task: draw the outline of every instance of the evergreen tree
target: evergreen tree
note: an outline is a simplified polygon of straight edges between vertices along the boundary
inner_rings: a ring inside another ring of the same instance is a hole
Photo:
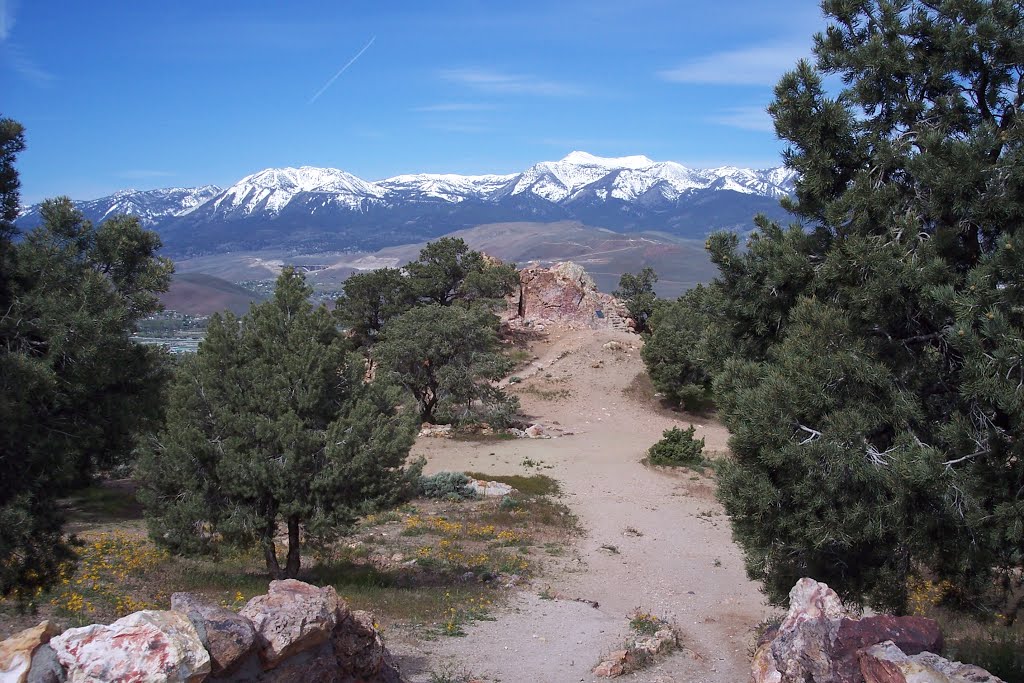
[[[344,294],[337,300],[335,310],[340,322],[348,330],[359,347],[367,348],[373,345],[386,324],[415,305],[415,297],[409,279],[399,269],[381,268],[370,272],[353,274],[344,281]]]
[[[672,302],[661,302],[648,321],[649,335],[645,341],[641,354],[655,388],[665,396],[668,401],[690,410],[703,408],[709,400],[711,377],[708,371],[708,349],[712,341],[707,338],[708,314],[704,309],[707,299],[706,290],[701,284]]]
[[[911,1],[827,0],[822,6],[832,23],[815,38],[816,64],[802,62],[779,82],[770,110],[779,136],[790,143],[784,161],[800,173],[794,199],[785,203],[798,221],[786,230],[761,219],[747,250],[741,251],[734,236],[716,235],[708,244],[720,276],[708,287],[709,339],[718,340],[708,354],[707,365],[735,458],[722,469],[719,494],[746,555],[748,574],[763,582],[771,599],[781,602],[798,576],[825,580],[847,599],[897,610],[905,608],[908,578],[921,573],[953,582],[964,599],[991,590],[993,574],[1016,579],[1024,549],[1024,370],[1024,269],[1018,253],[1024,239],[1024,129],[1016,116],[1024,100],[1024,12],[1019,3],[990,0]],[[841,92],[831,97],[822,82],[830,74],[842,78]]]
[[[637,274],[625,273],[620,277],[618,288],[612,294],[624,302],[629,313],[636,324],[636,332],[641,333],[648,331],[648,321],[655,309],[658,300],[654,290],[654,285],[659,278],[653,268],[645,267]]]
[[[431,304],[414,308],[385,326],[382,342],[374,349],[379,373],[406,388],[417,401],[420,420],[424,422],[451,422],[471,415],[474,403],[481,402],[489,413],[488,419],[493,422],[505,422],[517,407],[517,403],[491,384],[509,371],[513,364],[497,350],[496,317],[484,309]]]
[[[87,482],[94,470],[128,462],[140,432],[151,429],[159,418],[166,359],[160,351],[135,344],[130,338],[136,320],[159,309],[156,293],[167,290],[172,264],[154,255],[161,244],[155,234],[142,229],[135,218],[117,217],[94,227],[65,198],[46,202],[42,209],[42,226],[13,242],[18,201],[18,178],[12,162],[24,145],[22,127],[9,119],[0,119],[0,326],[0,502],[0,595],[16,594],[25,599],[54,581],[61,563],[72,555],[62,536],[63,519],[56,497]]]
[[[325,540],[337,535],[363,513],[394,504],[407,489],[411,472],[403,468],[415,431],[415,422],[394,410],[400,400],[396,388],[364,381],[365,368],[362,358],[352,353],[325,307],[314,309],[307,299],[312,292],[299,273],[288,267],[278,279],[273,300],[254,306],[244,318],[215,315],[195,357],[181,366],[170,393],[166,428],[146,451],[139,466],[152,537],[157,542],[181,553],[213,552],[218,542],[261,549],[272,577],[295,577],[300,569],[301,534]],[[274,541],[280,524],[287,530],[288,546],[283,567]]]
[[[470,249],[461,238],[444,237],[428,244],[422,249],[417,260],[405,266],[413,292],[420,302],[447,306],[459,301],[469,304],[474,302],[491,305],[511,293],[518,284],[518,274],[514,266],[491,262],[481,253]]]

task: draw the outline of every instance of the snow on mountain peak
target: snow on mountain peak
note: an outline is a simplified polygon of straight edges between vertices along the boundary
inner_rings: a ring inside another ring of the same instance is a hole
[[[333,195],[332,201],[352,208],[358,208],[366,198],[380,198],[386,194],[386,190],[339,169],[303,166],[299,167],[269,168],[244,178],[224,192],[213,204],[214,210],[238,210],[245,215],[261,209],[276,215],[300,193],[327,193]]]

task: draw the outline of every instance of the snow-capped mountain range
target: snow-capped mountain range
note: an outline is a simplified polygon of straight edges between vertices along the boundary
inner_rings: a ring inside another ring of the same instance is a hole
[[[267,169],[245,177],[225,190],[212,186],[141,191],[127,190],[99,199],[76,203],[88,219],[97,221],[118,213],[131,213],[162,235],[168,252],[178,255],[270,247],[325,250],[371,248],[422,240],[481,223],[575,219],[593,225],[621,230],[660,230],[697,237],[719,228],[748,228],[754,213],[779,214],[778,200],[794,190],[795,173],[782,167],[763,170],[736,168],[692,169],[671,161],[657,162],[643,156],[604,158],[576,151],[557,161],[540,162],[520,173],[503,175],[408,174],[371,182],[341,170],[311,167]],[[28,228],[38,222],[38,205],[25,210],[17,223]]]

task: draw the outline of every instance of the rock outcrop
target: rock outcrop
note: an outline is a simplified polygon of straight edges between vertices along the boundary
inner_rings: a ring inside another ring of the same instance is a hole
[[[913,655],[941,651],[942,636],[937,624],[932,620],[919,617],[896,617],[885,615],[856,619],[844,609],[837,594],[825,584],[805,578],[799,581],[790,593],[790,609],[780,626],[764,636],[755,652],[752,664],[752,682],[757,683],[864,683],[863,653],[881,643],[890,643],[902,653]],[[926,683],[932,679],[921,679],[921,683]]]
[[[140,611],[109,624],[70,629],[57,636],[48,621],[0,643],[0,682],[41,682],[98,683],[110,681],[184,682],[195,683],[202,681],[277,683],[401,683],[401,677],[369,613],[349,610],[332,587],[319,588],[296,580],[272,581],[267,595],[254,597],[238,614],[185,592],[172,596],[172,611]]]
[[[626,308],[615,298],[598,290],[593,278],[580,266],[571,262],[561,262],[548,267],[530,265],[520,270],[520,288],[508,300],[508,319],[511,325],[544,329],[544,325],[555,324],[576,328],[602,328],[609,327],[628,329]]]

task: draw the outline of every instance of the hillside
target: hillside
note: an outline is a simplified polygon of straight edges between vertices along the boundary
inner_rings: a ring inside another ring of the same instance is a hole
[[[251,303],[262,301],[265,297],[223,279],[203,273],[186,273],[175,273],[169,291],[162,294],[160,298],[166,309],[192,315],[209,315],[216,312],[227,310],[238,315],[245,314]]]
[[[522,265],[534,261],[543,264],[571,260],[585,267],[604,292],[615,290],[622,272],[636,272],[644,266],[652,266],[659,274],[658,293],[664,297],[674,297],[699,282],[705,282],[715,274],[703,246],[703,240],[684,239],[663,233],[623,233],[590,226],[574,221],[561,221],[552,223],[524,222],[487,224],[452,232],[451,236],[464,239],[470,247],[506,261]],[[284,264],[327,266],[306,275],[310,283],[322,289],[337,289],[352,272],[384,267],[396,267],[414,259],[426,242],[421,241],[372,251],[308,254],[274,250],[199,256],[178,261],[176,266],[178,273],[207,273],[232,281],[273,279]]]

